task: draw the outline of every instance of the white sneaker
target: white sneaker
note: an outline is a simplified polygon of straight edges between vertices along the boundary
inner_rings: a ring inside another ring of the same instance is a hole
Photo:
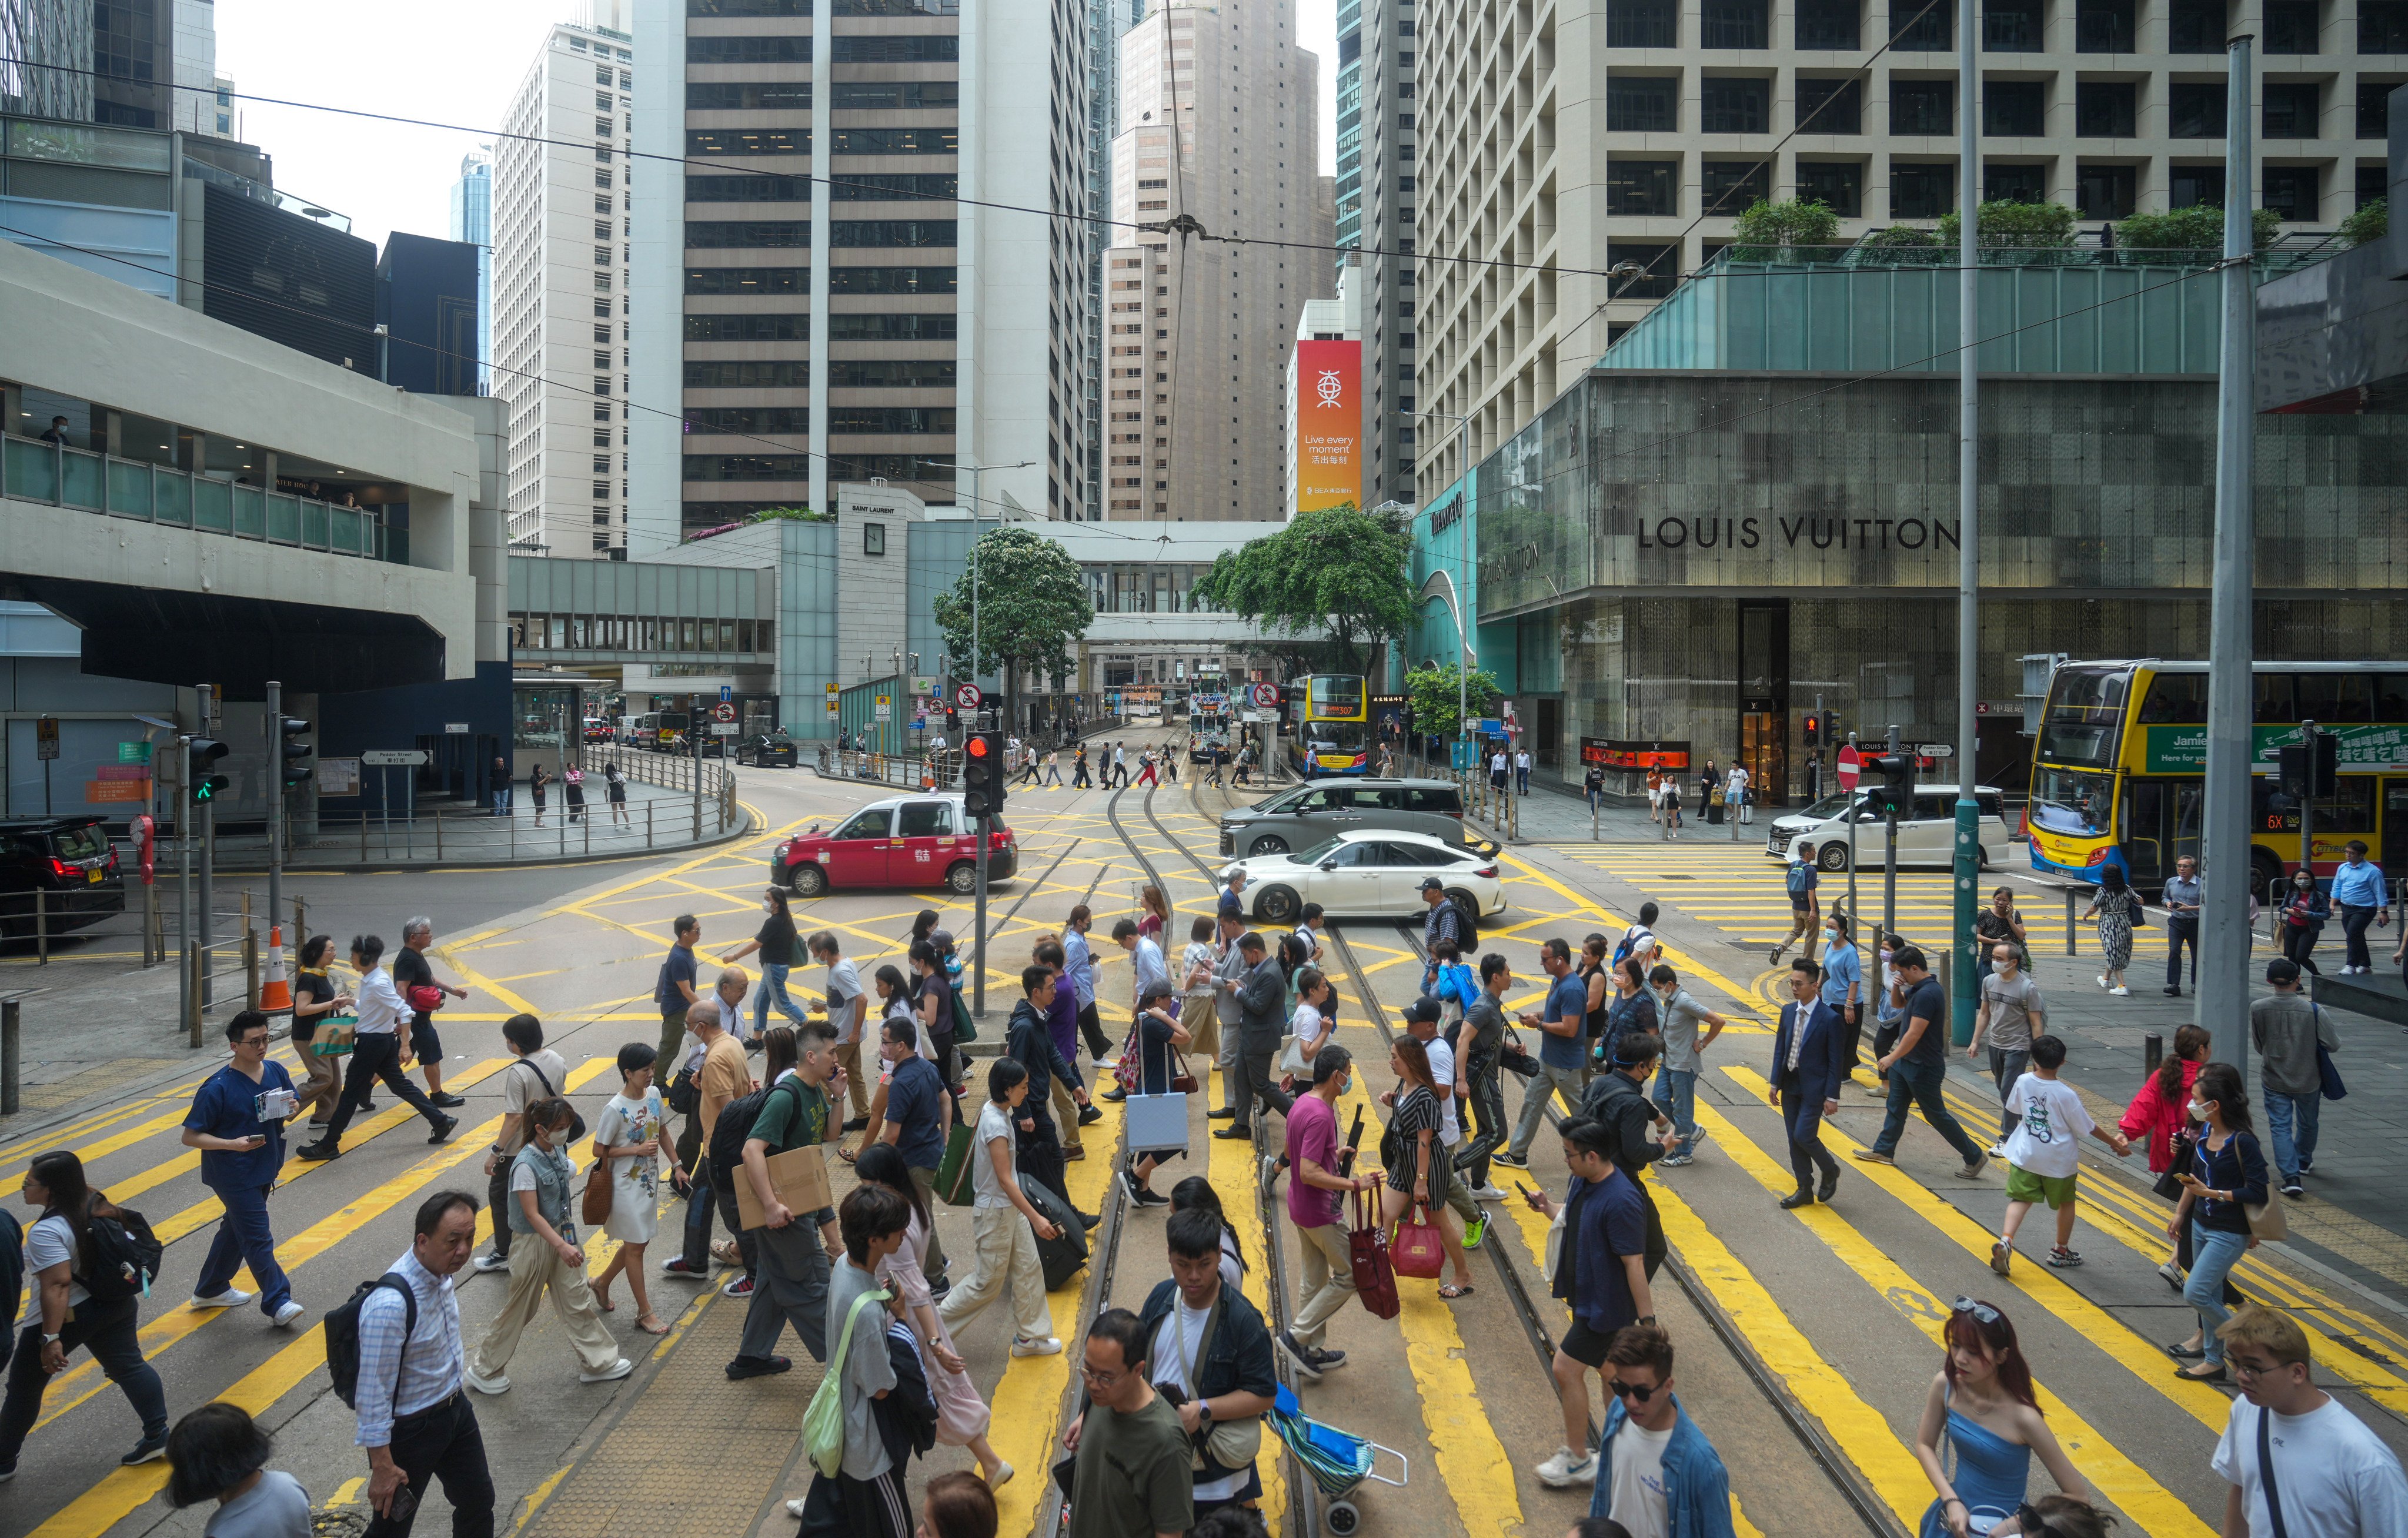
[[[619,1359],[610,1366],[599,1372],[580,1372],[580,1383],[593,1384],[615,1381],[628,1376],[635,1369],[631,1360],[624,1357]]]
[[[1507,1194],[1493,1185],[1484,1185],[1472,1190],[1471,1195],[1476,1202],[1499,1202],[1505,1200]]]
[[[471,1263],[475,1270],[480,1273],[505,1272],[509,1268],[507,1256],[494,1253],[489,1250],[476,1255]]]
[[[2006,1156],[2002,1141],[1993,1143],[1986,1150],[1989,1157],[1993,1159],[2004,1159]]]
[[[789,1499],[784,1504],[789,1516],[800,1519],[805,1514],[807,1501],[802,1498]]]
[[[480,1392],[491,1396],[496,1396],[510,1391],[511,1382],[505,1376],[484,1377],[475,1373],[473,1369],[464,1368],[464,1377],[468,1386]]]
[[[1541,1464],[1536,1471],[1542,1483],[1552,1488],[1565,1488],[1594,1477],[1594,1455],[1576,1455],[1568,1447],[1559,1447],[1555,1455]]]
[[[1033,1340],[1015,1338],[1010,1348],[1010,1355],[1016,1358],[1058,1355],[1064,1350],[1061,1341],[1055,1337],[1050,1336]]]
[[[198,1309],[221,1309],[240,1307],[253,1301],[255,1294],[229,1288],[215,1295],[206,1296],[196,1293],[188,1299],[189,1306]]]
[[[2109,988],[2109,984],[2106,976],[2103,974],[2099,975],[2096,980],[2099,987],[2104,990]]]
[[[2129,990],[2127,986],[2118,985],[2109,990],[2111,996],[2119,997],[2129,997]]]
[[[289,1301],[273,1315],[273,1323],[280,1328],[288,1327],[307,1310],[295,1301]]]

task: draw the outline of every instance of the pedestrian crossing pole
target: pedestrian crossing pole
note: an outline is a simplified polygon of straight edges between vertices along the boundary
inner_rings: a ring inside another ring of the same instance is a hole
[[[1977,223],[1981,187],[1976,84],[1979,75],[1976,0],[1958,0],[1956,26],[1959,59],[1959,192],[1962,210],[1959,256],[1959,453],[1958,791],[1955,811],[1952,1037],[1958,1047],[1971,1044],[1975,1018],[1979,969],[1972,957],[1982,850],[1976,781],[1979,654],[1978,545],[1979,347],[1979,255]]]

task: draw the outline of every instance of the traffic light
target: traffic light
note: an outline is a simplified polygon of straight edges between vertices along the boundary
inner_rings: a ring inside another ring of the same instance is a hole
[[[306,737],[312,728],[309,720],[283,716],[279,721],[282,787],[288,790],[306,785],[314,774],[314,766],[306,762],[314,754],[314,747]]]
[[[1822,715],[1818,712],[1811,711],[1804,717],[1803,729],[1803,744],[1808,749],[1819,748],[1823,744]]]
[[[1913,811],[1914,761],[1903,755],[1886,754],[1869,758],[1863,765],[1867,776],[1867,804],[1870,810],[1887,816],[1907,816]]]
[[[1000,817],[1005,800],[1007,773],[1005,762],[1006,737],[1001,732],[987,731],[971,733],[965,741],[963,777],[966,814],[973,819]]]
[[[2337,735],[2320,731],[2315,735],[2313,754],[2307,743],[2284,746],[2277,750],[2277,779],[2279,791],[2296,803],[2312,797],[2320,798],[2333,795],[2337,777]]]
[[[202,803],[212,802],[232,786],[228,776],[209,773],[210,767],[227,755],[230,747],[222,741],[194,736],[189,742],[191,792],[194,800]]]

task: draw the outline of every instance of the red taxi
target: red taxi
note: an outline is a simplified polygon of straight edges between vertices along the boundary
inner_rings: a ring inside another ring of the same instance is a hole
[[[816,828],[777,845],[771,855],[772,879],[802,896],[816,896],[833,888],[927,888],[940,885],[966,896],[976,890],[976,831],[963,812],[960,795],[913,794],[880,801],[856,811],[831,832]],[[1011,877],[1017,866],[1016,834],[998,825],[990,833],[988,874],[991,881]]]

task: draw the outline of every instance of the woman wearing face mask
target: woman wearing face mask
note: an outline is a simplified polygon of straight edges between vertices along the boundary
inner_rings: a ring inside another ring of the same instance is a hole
[[[624,1087],[606,1105],[595,1126],[594,1154],[609,1169],[613,1199],[604,1230],[621,1244],[605,1271],[592,1283],[600,1311],[612,1312],[609,1290],[614,1278],[624,1273],[638,1310],[637,1327],[649,1334],[666,1334],[669,1327],[651,1310],[642,1261],[645,1248],[658,1229],[660,1130],[666,1114],[659,1091],[653,1087],[656,1049],[651,1044],[637,1042],[623,1046],[616,1058]]]
[[[2286,893],[2283,907],[2283,953],[2308,973],[2321,975],[2310,957],[2329,915],[2329,895],[2319,888],[2311,868],[2302,865],[2294,874],[2291,890]]]
[[[1874,1041],[1877,1075],[1885,1090],[1888,1075],[1879,1068],[1879,1060],[1886,1055],[1903,1031],[1903,988],[1893,962],[1897,947],[1905,942],[1896,933],[1882,933],[1880,939]],[[1854,1061],[1856,1041],[1852,1034],[1850,1059]]]
[[[1923,1517],[1919,1538],[1967,1538],[1973,1534],[2015,1532],[2013,1516],[2025,1501],[2031,1458],[2036,1452],[2061,1492],[2087,1502],[2087,1486],[2067,1459],[2038,1405],[2029,1368],[2020,1352],[2013,1324],[1993,1303],[1959,1297],[1942,1328],[1946,1360],[1931,1385],[1917,1432],[1915,1453],[1938,1497]],[[1942,1457],[1943,1441],[1955,1449],[1953,1476]]]
[[[2183,1295],[2200,1318],[2198,1349],[2170,1346],[2169,1352],[2181,1360],[2200,1359],[2199,1367],[2179,1369],[2178,1375],[2196,1381],[2225,1381],[2224,1345],[2214,1333],[2230,1314],[2223,1299],[2224,1284],[2243,1253],[2258,1243],[2250,1231],[2245,1206],[2268,1201],[2267,1164],[2252,1126],[2246,1095],[2235,1068],[2213,1061],[2201,1067],[2194,1081],[2189,1106],[2191,1117],[2204,1126],[2186,1167],[2174,1172],[2184,1192],[2167,1235],[2177,1238],[2187,1226],[2193,1242],[2193,1260]]]
[[[1656,1032],[1657,1018],[1656,1001],[1645,986],[1642,964],[1637,956],[1627,956],[1607,974],[1615,992],[1606,1007],[1604,1028],[1592,1057],[1601,1072],[1613,1061],[1614,1042],[1628,1033]]]
[[[1993,968],[1992,953],[1999,942],[2012,943],[2017,947],[2022,961],[2028,965],[2025,921],[2014,907],[2012,890],[2002,885],[1994,890],[1989,906],[1975,918],[1975,933],[1980,941],[1977,975],[1986,977]]]
[[[2130,890],[2121,867],[2110,865],[2101,868],[2099,892],[2082,917],[2096,919],[2106,970],[2098,977],[2099,985],[2116,997],[2128,997],[2129,991],[2122,975],[2131,958],[2134,930],[2141,918],[2141,904],[2137,894]]]
[[[556,1097],[537,1102],[525,1112],[529,1140],[513,1160],[510,1183],[512,1204],[505,1215],[514,1236],[509,1257],[510,1284],[507,1299],[472,1355],[465,1374],[468,1386],[489,1396],[508,1392],[512,1385],[504,1374],[523,1335],[547,1294],[580,1361],[580,1382],[602,1383],[625,1377],[634,1368],[603,1323],[585,1273],[586,1258],[570,1218],[574,1170],[562,1146],[574,1114],[567,1101]]]
[[[2179,1194],[2180,1187],[2173,1171],[2189,1168],[2198,1125],[2189,1115],[2192,1087],[2208,1057],[2211,1041],[2209,1033],[2194,1024],[2178,1029],[2172,1049],[2135,1094],[2118,1125],[2128,1137],[2144,1145],[2149,1169],[2159,1177],[2156,1189],[2160,1195]],[[2193,1256],[2190,1233],[2186,1228],[2174,1238],[2171,1257],[2157,1269],[2172,1289],[2182,1291]],[[2236,1307],[2244,1300],[2228,1279],[2221,1293],[2227,1307]],[[2179,1348],[2195,1356],[2200,1350],[2200,1333],[2196,1331]]]

